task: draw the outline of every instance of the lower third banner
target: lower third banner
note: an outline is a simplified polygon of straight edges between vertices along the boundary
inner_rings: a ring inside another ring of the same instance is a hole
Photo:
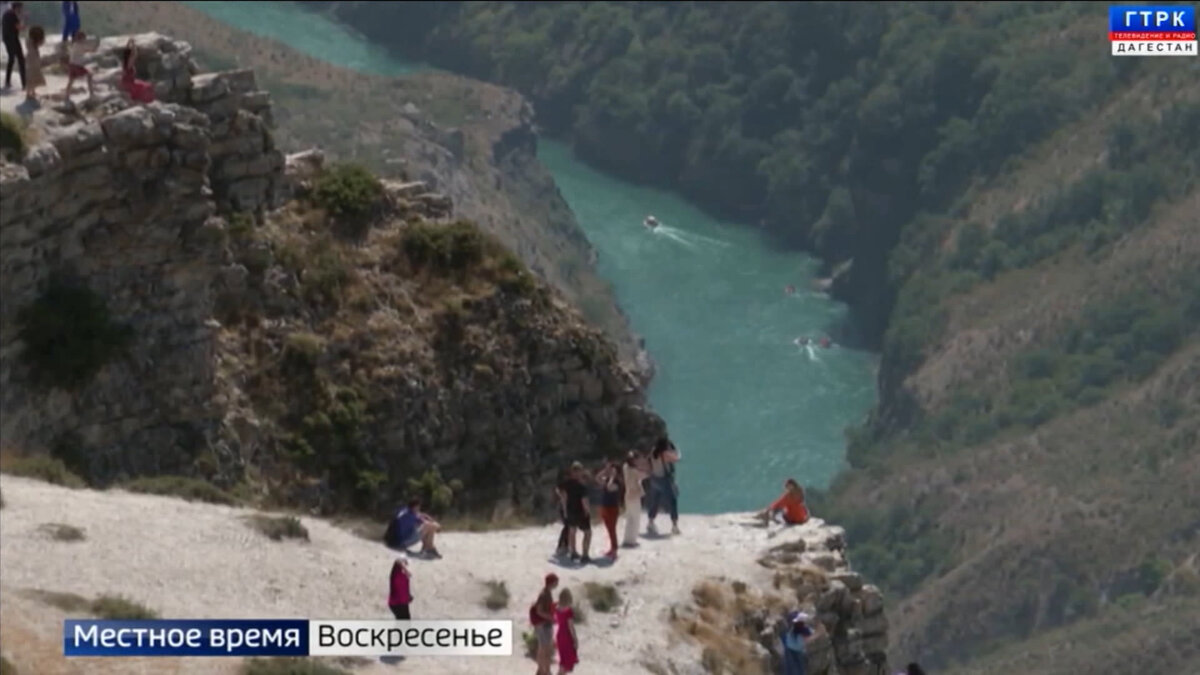
[[[282,656],[349,656],[425,655],[434,656],[500,656],[513,654],[513,623],[503,620],[363,621],[319,620],[158,620],[126,621],[69,619],[64,622],[64,655],[130,657],[163,656],[224,656],[247,657]]]

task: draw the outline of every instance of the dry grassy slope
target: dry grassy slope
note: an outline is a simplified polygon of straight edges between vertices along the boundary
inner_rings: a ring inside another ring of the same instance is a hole
[[[1195,614],[1194,604],[1181,605],[1179,617],[1143,620],[1110,607],[1080,625],[1054,630],[1072,587],[1095,600],[1098,592],[1154,554],[1195,572],[1200,503],[1200,341],[1195,335],[1147,381],[1118,390],[1103,403],[1062,416],[1031,432],[1012,434],[946,456],[894,458],[884,467],[850,477],[838,500],[883,511],[902,504],[932,516],[936,529],[950,536],[955,567],[926,583],[904,602],[890,605],[894,656],[946,662],[1007,643],[1011,647],[955,671],[964,674],[1101,672],[1103,664],[1137,664],[1113,672],[1172,675],[1189,672],[1197,655],[1178,646],[1192,639],[1173,624]],[[1181,199],[1157,206],[1151,218],[1098,258],[1074,249],[1027,269],[1008,272],[949,301],[945,336],[907,383],[928,411],[937,412],[956,388],[993,392],[1005,390],[1010,360],[1018,353],[1050,343],[1079,318],[1086,302],[1115,296],[1131,288],[1157,288],[1200,264],[1200,189]],[[1152,113],[1176,100],[1200,101],[1194,70],[1175,64],[1150,64],[1154,74],[1115,94],[1101,109],[1068,126],[1025,155],[1012,171],[973,192],[969,219],[990,226],[1006,212],[1023,210],[1103,162],[1109,128],[1128,113]],[[1179,415],[1172,425],[1160,419],[1164,401],[1177,402]],[[1144,658],[1158,648],[1178,651],[1173,658]],[[1104,628],[1128,633],[1106,636]]]
[[[883,485],[860,484],[852,497],[880,505],[917,502],[936,514],[937,527],[954,535],[959,565],[943,576],[929,582],[889,613],[895,626],[894,643],[900,653],[947,656],[973,641],[1043,631],[1048,614],[1061,606],[1069,581],[1093,591],[1117,571],[1134,568],[1151,552],[1178,561],[1187,554],[1200,511],[1200,456],[1193,445],[1200,429],[1200,343],[1194,341],[1148,381],[1102,404],[1053,421],[1027,436],[997,442],[944,457],[890,467],[889,479]],[[1169,428],[1159,423],[1156,409],[1165,398],[1184,405],[1181,421]]]
[[[637,352],[635,341],[608,284],[597,275],[590,261],[591,248],[546,170],[532,157],[518,151],[499,163],[492,150],[507,132],[519,126],[524,100],[511,90],[462,77],[443,74],[423,74],[400,78],[371,76],[332,66],[274,41],[231,28],[179,2],[98,2],[88,5],[88,23],[115,33],[157,31],[191,43],[204,67],[251,67],[273,96],[277,141],[287,152],[317,145],[336,156],[361,161],[385,175],[402,167],[416,179],[428,173],[436,176],[439,190],[453,197],[457,211],[496,235],[532,269],[566,295],[595,324],[603,328],[616,343],[624,361],[632,362]],[[421,124],[419,118],[426,116],[442,127],[462,130],[465,151],[459,159],[446,150],[447,140]],[[408,102],[420,108],[417,122],[401,112]]]
[[[1149,223],[1132,232],[1108,257],[1098,259],[1085,256],[1077,249],[1024,270],[1012,271],[951,300],[944,339],[906,383],[927,409],[937,409],[957,385],[999,384],[1011,355],[1055,337],[1064,326],[1077,319],[1086,303],[1174,276],[1200,252],[1200,216],[1200,191],[1172,204],[1160,204]],[[1139,79],[1135,85],[1116,94],[1102,109],[1063,129],[1024,157],[1014,170],[972,194],[966,222],[977,222],[990,229],[1005,212],[1021,211],[1065,187],[1105,160],[1108,131],[1121,118],[1152,112],[1179,101],[1200,101],[1200,88],[1188,85],[1195,73],[1185,68],[1167,66],[1149,69],[1154,76]]]
[[[972,664],[948,669],[944,675],[986,675],[1016,673],[1037,673],[1041,675],[1076,675],[1080,673],[1105,673],[1113,675],[1140,675],[1150,672],[1181,674],[1200,673],[1200,599],[1187,599],[1112,613],[1098,618],[1084,621],[1065,629],[1046,633],[1016,647],[1000,650]]]

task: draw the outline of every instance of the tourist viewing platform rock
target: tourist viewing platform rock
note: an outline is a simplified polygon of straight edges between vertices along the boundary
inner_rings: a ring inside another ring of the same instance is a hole
[[[312,184],[326,168],[318,152],[295,158],[291,172],[272,138],[271,100],[248,69],[199,74],[187,44],[151,33],[137,36],[139,73],[154,84],[159,102],[134,106],[113,86],[117,55],[130,36],[106,37],[89,59],[98,83],[94,98],[76,91],[73,104],[46,98],[42,109],[22,112],[23,153],[0,168],[0,264],[2,276],[0,441],[7,450],[33,455],[49,453],[98,486],[142,476],[186,476],[228,488],[242,486],[264,499],[324,510],[387,508],[431,467],[459,488],[456,507],[545,509],[550,481],[561,464],[646,446],[663,431],[663,421],[646,409],[638,378],[619,363],[611,344],[489,237],[469,223],[451,222],[453,203],[420,182],[383,182],[361,230],[348,235]],[[305,180],[291,177],[302,163],[313,173]]]
[[[810,675],[891,675],[882,659],[888,633],[883,596],[848,567],[843,529],[814,519],[804,525],[766,528],[749,514],[681,515],[682,536],[643,539],[611,565],[558,568],[545,560],[559,525],[481,532],[450,532],[439,535],[440,560],[411,559],[414,618],[513,620],[515,653],[507,657],[411,657],[398,667],[374,660],[345,669],[357,675],[411,672],[432,675],[474,675],[485,661],[490,673],[532,673],[522,634],[530,632],[527,613],[545,573],[555,571],[587,618],[577,624],[582,673],[778,674],[781,623],[787,610],[804,610],[824,627],[808,646]],[[168,617],[305,617],[348,620],[391,619],[383,601],[394,553],[321,518],[300,517],[308,539],[270,540],[241,523],[254,511],[120,491],[74,490],[4,474],[0,568],[5,602],[0,608],[4,636],[23,635],[27,642],[5,641],[5,652],[20,672],[86,673],[89,665],[132,665],[117,659],[63,659],[60,634],[64,599],[119,595]],[[229,659],[167,659],[147,662],[167,673],[235,673]],[[85,528],[86,540],[66,544],[47,537],[41,524],[52,521]],[[498,609],[484,607],[488,582],[503,583],[506,591]]]

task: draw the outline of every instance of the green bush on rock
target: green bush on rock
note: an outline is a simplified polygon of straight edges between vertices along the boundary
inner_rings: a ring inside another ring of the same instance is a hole
[[[316,179],[311,195],[312,202],[336,218],[359,218],[367,215],[383,194],[383,186],[375,175],[368,169],[360,165],[343,163],[330,166]]]

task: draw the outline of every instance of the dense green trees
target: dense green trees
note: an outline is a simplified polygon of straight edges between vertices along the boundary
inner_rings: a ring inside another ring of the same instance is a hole
[[[518,88],[535,101],[543,126],[572,140],[582,158],[627,177],[676,189],[715,212],[765,225],[780,241],[813,249],[830,262],[856,260],[838,291],[856,303],[870,336],[881,340],[897,291],[907,277],[886,274],[889,253],[906,229],[923,227],[919,212],[942,213],[960,198],[973,177],[997,170],[1011,157],[1099,99],[1136,63],[1084,57],[1080,50],[1056,40],[1030,47],[1033,37],[1060,29],[1088,10],[1085,4],[674,2],[603,3],[513,2],[369,3],[330,3],[339,17],[408,56]],[[994,273],[1009,260],[994,249],[983,256]]]

